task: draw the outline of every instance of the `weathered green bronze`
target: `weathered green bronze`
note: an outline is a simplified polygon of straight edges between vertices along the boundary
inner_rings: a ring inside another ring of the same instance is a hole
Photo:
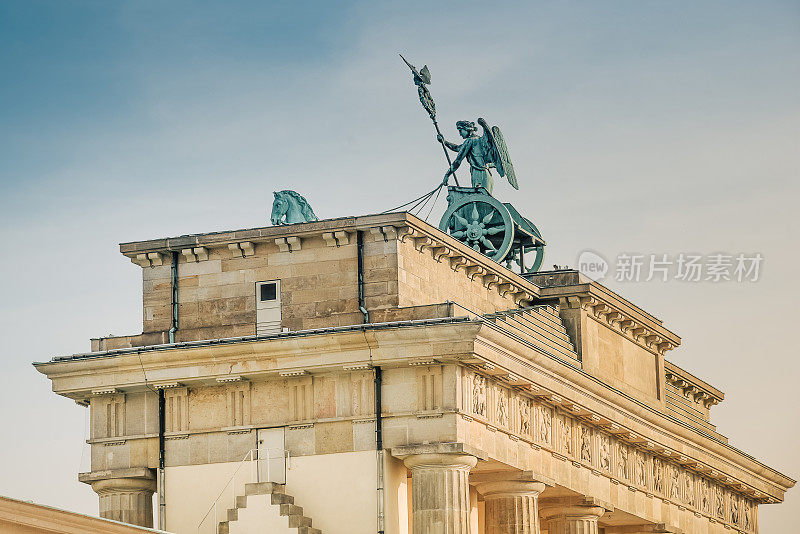
[[[521,216],[510,203],[502,203],[489,194],[483,187],[468,188],[449,186],[448,191],[448,208],[440,222],[439,228],[455,238],[499,263],[505,263],[508,268],[524,274],[538,271],[544,259],[544,251],[545,243],[538,229],[531,221]]]
[[[455,178],[456,186],[448,186],[448,207],[439,224],[441,230],[499,263],[503,263],[509,268],[523,274],[537,272],[543,263],[545,243],[539,231],[531,221],[521,216],[510,203],[502,203],[492,196],[494,182],[491,169],[495,169],[500,176],[504,176],[515,190],[519,188],[515,172],[504,137],[497,126],[490,127],[482,117],[476,121],[483,131],[481,136],[476,135],[478,128],[475,122],[464,120],[457,121],[456,127],[463,140],[461,144],[446,141],[437,124],[435,103],[427,87],[432,80],[427,64],[419,71],[401,55],[402,59],[411,70],[421,104],[432,120],[437,133],[437,141],[442,144],[448,163],[448,167],[441,185],[428,194],[400,207],[416,202],[415,207],[428,200],[443,187],[448,184],[450,176]],[[454,173],[465,159],[469,163],[472,187],[460,187]],[[456,158],[451,161],[448,150],[456,152]]]
[[[456,126],[464,142],[460,145],[445,140],[442,135],[437,135],[437,140],[452,151],[457,152],[457,156],[445,174],[443,184],[447,183],[450,177],[460,165],[465,158],[470,166],[472,187],[485,189],[491,195],[494,184],[490,169],[495,168],[501,176],[506,176],[509,182],[515,189],[519,189],[509,153],[500,129],[496,126],[490,128],[483,118],[479,118],[478,122],[483,130],[483,134],[480,138],[476,134],[477,128],[474,122],[466,120],[457,121]]]
[[[311,207],[304,197],[292,190],[285,190],[274,192],[274,198],[270,220],[273,225],[282,225],[309,222],[317,221],[318,220]]]
[[[452,169],[452,163],[440,131],[436,117],[436,112],[435,103],[430,92],[427,87],[431,82],[431,73],[426,65],[419,71],[400,54],[400,56],[413,73],[413,80],[418,89],[418,93],[420,101],[424,109],[428,112],[437,133],[437,138],[442,145],[448,164]],[[459,185],[457,177],[453,169],[452,174],[457,185]]]

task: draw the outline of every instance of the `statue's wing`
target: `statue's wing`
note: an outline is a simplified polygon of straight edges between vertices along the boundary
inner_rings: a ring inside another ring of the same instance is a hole
[[[496,159],[495,154],[495,150],[492,138],[491,129],[482,117],[477,120],[483,130],[483,134],[478,140],[485,152],[489,155],[490,163],[493,165]]]
[[[502,134],[500,130],[496,125],[492,129],[492,135],[499,159],[502,163],[502,167],[511,186],[518,190],[519,188],[513,165],[510,159],[510,155]],[[501,166],[496,164],[496,167]]]
[[[509,152],[500,129],[496,126],[490,128],[482,117],[477,120],[484,130],[484,137],[489,148],[488,153],[500,175],[506,177],[513,188],[519,189],[513,166],[511,162]]]

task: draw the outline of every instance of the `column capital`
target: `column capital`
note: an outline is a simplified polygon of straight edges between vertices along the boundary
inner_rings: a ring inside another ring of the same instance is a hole
[[[563,517],[572,520],[580,520],[580,519],[596,521],[606,512],[605,508],[599,506],[581,505],[575,505],[571,506],[549,507],[540,509],[540,515],[544,521],[559,517]]]
[[[413,534],[469,534],[469,470],[477,464],[479,456],[485,458],[485,454],[462,443],[438,443],[433,444],[404,446],[392,449],[392,455],[402,459],[412,473],[412,502]]]
[[[391,449],[392,456],[404,460],[407,466],[411,467],[408,463],[407,459],[414,456],[442,456],[442,461],[447,461],[446,457],[470,456],[476,460],[487,460],[488,456],[486,452],[461,442],[446,442],[444,443],[419,444],[396,447]],[[474,462],[470,467],[475,466]]]
[[[406,467],[413,470],[417,468],[432,467],[437,467],[460,468],[468,470],[475,466],[478,460],[475,456],[463,454],[443,453],[425,453],[407,456],[403,460]]]
[[[613,511],[614,508],[612,504],[594,497],[575,495],[577,496],[547,497],[540,500],[540,509],[549,513],[560,510],[570,510],[574,509],[577,514],[579,510],[595,508],[603,511],[598,515],[602,515],[607,511]]]
[[[537,497],[546,487],[544,483],[535,481],[513,480],[498,481],[484,482],[477,484],[476,489],[482,495],[485,500],[510,497],[525,496]]]
[[[548,531],[552,534],[598,534],[598,522],[605,512],[614,508],[594,498],[581,496],[546,498],[541,501],[540,515],[543,521],[547,521]]]
[[[153,469],[142,467],[137,467],[133,468],[129,468],[106,470],[79,473],[78,478],[79,481],[94,486],[97,482],[112,480],[127,480],[132,481],[129,483],[136,484],[139,480],[143,484],[149,482],[155,489],[155,474]]]
[[[156,489],[155,475],[152,469],[142,467],[113,470],[105,470],[79,474],[80,481],[91,485],[93,490],[98,494],[100,503],[99,509],[100,517],[146,527],[153,527],[152,496]]]
[[[487,534],[516,534],[520,533],[539,534],[540,530],[540,524],[538,510],[538,497],[547,485],[536,478],[532,472],[508,472],[489,473],[474,477],[478,480],[476,489],[483,497],[485,501],[485,529]]]

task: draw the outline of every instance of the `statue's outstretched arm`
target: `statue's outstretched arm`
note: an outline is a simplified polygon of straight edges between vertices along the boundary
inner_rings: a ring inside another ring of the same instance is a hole
[[[469,152],[470,148],[470,144],[466,142],[456,148],[458,148],[458,153],[451,166],[451,168],[453,171],[457,170],[463,160]]]
[[[453,175],[469,152],[471,145],[469,142],[465,142],[458,147],[458,154],[445,174],[444,179],[442,183],[443,185],[448,184],[449,176]]]
[[[437,135],[437,140],[449,149],[454,152],[458,152],[460,148],[461,145],[456,144],[448,141],[444,139],[442,135]]]

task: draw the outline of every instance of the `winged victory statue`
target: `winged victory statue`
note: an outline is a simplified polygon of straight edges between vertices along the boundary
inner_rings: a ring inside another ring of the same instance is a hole
[[[538,271],[542,264],[545,244],[538,229],[530,220],[520,215],[513,205],[501,202],[492,196],[494,185],[492,169],[505,178],[514,189],[519,189],[515,172],[504,137],[497,126],[490,127],[483,118],[478,118],[477,123],[467,120],[457,121],[456,127],[463,141],[459,144],[447,141],[441,133],[436,118],[436,108],[428,87],[431,82],[431,74],[426,64],[420,71],[403,58],[411,70],[421,103],[433,122],[437,135],[437,140],[442,146],[449,164],[440,187],[448,186],[448,207],[439,224],[441,230],[499,263],[503,263],[521,274],[530,274]],[[461,187],[455,174],[464,159],[470,166],[471,187]],[[451,175],[455,180],[456,186],[448,185]],[[448,150],[457,153],[452,161]],[[478,126],[483,130],[481,135],[477,136]]]

